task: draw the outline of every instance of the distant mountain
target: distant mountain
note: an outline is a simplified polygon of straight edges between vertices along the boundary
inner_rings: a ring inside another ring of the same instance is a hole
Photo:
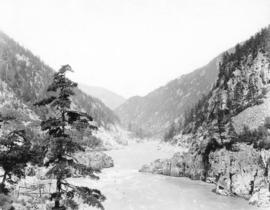
[[[0,31],[0,101],[2,102],[0,106],[1,111],[10,110],[16,110],[24,115],[23,119],[37,119],[42,116],[42,112],[33,107],[33,103],[44,97],[47,94],[46,89],[51,82],[52,76],[55,71],[47,65],[43,63],[40,59],[31,52],[20,45],[5,34]],[[98,99],[87,95],[77,88],[75,90],[75,94],[72,98],[74,108],[85,111],[92,116],[99,125],[105,127],[118,123],[118,117]]]
[[[113,110],[119,106],[119,105],[123,104],[126,99],[123,97],[111,91],[101,87],[94,86],[90,86],[83,84],[79,84],[79,88],[86,93],[91,96],[95,97],[99,99],[107,106]]]
[[[182,76],[155,90],[143,97],[136,96],[129,99],[115,110],[117,114],[124,125],[132,130],[144,132],[145,134],[152,135],[163,135],[165,130],[175,121],[178,121],[182,119],[185,112],[187,110],[197,102],[202,96],[210,91],[213,84],[216,81],[218,73],[218,62],[221,57],[216,57],[205,66],[196,70],[191,73]]]

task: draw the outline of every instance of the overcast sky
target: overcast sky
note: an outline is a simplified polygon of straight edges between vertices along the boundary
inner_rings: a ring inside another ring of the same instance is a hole
[[[65,64],[70,64],[76,72],[70,77],[75,81],[94,86],[101,86],[127,97],[135,95],[144,95],[156,88],[165,84],[170,80],[204,65],[221,52],[248,38],[261,28],[270,24],[270,0],[0,0],[0,29],[36,54],[46,63],[56,69]]]

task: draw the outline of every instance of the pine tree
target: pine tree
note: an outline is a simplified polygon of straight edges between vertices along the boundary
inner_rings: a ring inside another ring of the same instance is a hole
[[[216,110],[217,128],[217,133],[218,133],[221,144],[223,144],[225,139],[225,135],[224,134],[226,130],[225,128],[226,110],[226,104],[224,103],[223,96],[223,92],[225,92],[221,89],[220,89],[217,95],[216,101],[215,104],[216,102],[215,108],[216,106]]]
[[[225,130],[226,132],[225,125],[225,115],[224,110],[220,109],[218,109],[217,114],[217,129],[218,127],[217,132],[218,132],[221,144],[223,144],[226,138],[225,135]]]
[[[73,88],[77,87],[77,84],[68,79],[65,75],[67,71],[72,71],[70,65],[64,65],[58,72],[54,74],[53,81],[47,90],[50,96],[36,103],[37,106],[48,106],[55,112],[55,116],[48,118],[41,122],[41,129],[49,134],[50,138],[49,149],[45,166],[51,166],[51,168],[46,175],[56,177],[56,191],[51,194],[51,200],[54,200],[54,205],[53,210],[63,210],[70,206],[73,209],[78,208],[78,204],[74,200],[75,196],[81,198],[85,204],[99,208],[104,209],[101,203],[105,200],[105,196],[97,189],[90,189],[87,187],[81,187],[72,185],[65,180],[67,178],[72,176],[73,170],[78,170],[88,174],[92,178],[98,178],[95,174],[96,171],[77,162],[73,154],[78,151],[84,151],[84,148],[76,141],[75,141],[70,132],[70,128],[76,129],[80,123],[80,127],[87,127],[91,129],[95,129],[97,128],[89,123],[93,121],[92,117],[85,113],[75,111],[71,109],[71,96],[74,95]]]
[[[27,164],[31,159],[30,148],[31,150],[31,145],[30,141],[26,138],[26,134],[24,130],[14,130],[9,133],[9,134],[5,136],[0,139],[0,146],[1,150],[0,157],[0,165],[2,168],[4,172],[2,180],[0,186],[0,193],[8,194],[9,190],[6,187],[6,182],[7,182],[12,185],[17,183],[19,179],[24,178],[25,174],[24,170],[27,165]],[[16,177],[16,179],[12,178]]]
[[[32,159],[30,150],[31,148],[31,143],[27,137],[25,130],[20,130],[16,129],[11,131],[6,134],[2,134],[0,138],[0,165],[3,171],[2,180],[0,184],[0,192],[6,195],[9,193],[9,189],[6,186],[6,182],[12,185],[16,184],[21,178],[25,176],[24,170],[28,162]],[[16,119],[12,116],[8,115],[4,116],[0,114],[0,124],[1,122],[0,128],[2,128],[2,125],[8,123],[12,120]]]
[[[239,81],[235,86],[234,91],[234,95],[233,108],[235,112],[236,110],[236,114],[238,112],[239,108],[241,108],[243,102],[244,94],[244,87],[241,81]]]
[[[258,94],[258,90],[257,86],[255,82],[254,75],[251,75],[249,81],[248,88],[247,99],[251,101],[251,102],[255,102],[256,98],[256,97]]]
[[[226,106],[229,112],[230,114],[233,108],[233,102],[232,97],[230,93],[231,93],[231,90],[227,89],[226,95],[227,94]]]

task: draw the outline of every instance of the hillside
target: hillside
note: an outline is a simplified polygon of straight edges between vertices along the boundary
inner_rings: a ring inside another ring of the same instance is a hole
[[[180,130],[174,136],[172,141],[180,145],[188,146],[188,152],[182,154],[176,153],[170,160],[156,161],[143,167],[142,171],[165,174],[175,176],[184,176],[209,182],[214,183],[216,187],[214,191],[219,194],[226,195],[235,195],[250,199],[251,204],[270,206],[269,176],[270,146],[270,115],[269,102],[270,96],[269,92],[270,82],[270,26],[262,30],[245,42],[235,46],[234,52],[225,52],[222,57],[219,67],[219,72],[217,80],[211,91],[194,106],[185,117],[184,124],[180,126]],[[170,168],[166,167],[170,164]]]
[[[185,112],[187,110],[199,100],[203,95],[208,93],[217,77],[218,73],[218,65],[219,57],[216,57],[205,66],[196,70],[191,73],[184,75],[153,91],[143,97],[136,96],[129,99],[126,102],[116,109],[116,112],[123,124],[133,130],[137,130],[142,129],[144,133],[152,135],[163,135],[167,128],[175,121],[182,120]]]
[[[23,107],[20,112],[25,114],[26,112],[30,113],[28,118],[24,118],[24,119],[41,117],[42,113],[33,107],[33,104],[41,98],[44,97],[45,91],[52,78],[54,70],[42,62],[38,57],[34,55],[28,50],[24,48],[2,32],[0,34],[0,73],[1,95],[1,100],[6,102],[1,104],[1,109],[13,109],[17,110],[21,107]],[[77,109],[86,111],[91,115],[100,126],[106,127],[118,123],[118,117],[98,99],[87,95],[77,88],[76,93],[72,100],[74,104],[73,104]]]
[[[95,97],[99,99],[107,106],[111,109],[113,110],[119,106],[119,105],[123,104],[126,99],[123,97],[111,91],[101,87],[91,86],[83,84],[79,84],[79,88],[87,94],[91,96]]]
[[[222,57],[222,61],[219,65],[219,73],[218,78],[212,90],[193,107],[185,117],[185,122],[182,129],[187,133],[191,132],[195,133],[197,129],[210,123],[225,124],[231,120],[239,133],[245,125],[253,129],[258,127],[263,124],[264,120],[269,114],[265,105],[268,104],[268,95],[270,79],[269,64],[269,52],[270,48],[269,37],[269,30],[265,29],[242,44],[237,44],[233,53],[225,52]],[[257,114],[253,111],[257,109]]]

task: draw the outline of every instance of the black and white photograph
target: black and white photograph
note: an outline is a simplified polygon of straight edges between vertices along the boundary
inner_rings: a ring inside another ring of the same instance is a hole
[[[270,210],[270,0],[0,0],[0,210]]]

